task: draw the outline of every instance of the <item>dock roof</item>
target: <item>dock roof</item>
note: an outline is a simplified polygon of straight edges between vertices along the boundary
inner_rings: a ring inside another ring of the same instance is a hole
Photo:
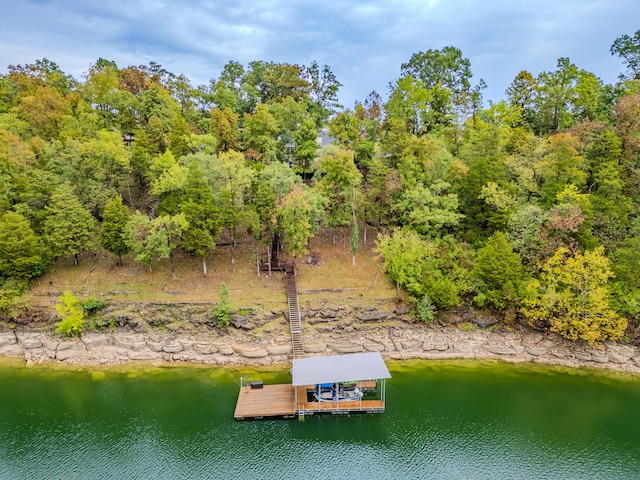
[[[360,353],[293,359],[292,374],[292,386],[297,386],[326,383],[331,383],[392,378],[379,352]]]

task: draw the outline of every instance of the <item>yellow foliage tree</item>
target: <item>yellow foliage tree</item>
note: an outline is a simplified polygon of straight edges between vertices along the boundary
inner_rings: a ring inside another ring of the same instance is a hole
[[[85,312],[79,299],[73,295],[70,291],[65,291],[63,295],[58,298],[58,302],[55,307],[56,312],[61,319],[56,328],[56,333],[60,333],[67,336],[79,335],[81,333],[84,323]]]
[[[614,275],[609,267],[609,260],[604,254],[604,247],[599,247],[591,251],[571,253],[569,249],[561,246],[543,267],[539,280],[535,279],[528,283],[522,309],[523,314],[531,321],[536,322],[543,321],[548,322],[552,330],[571,340],[585,340],[591,345],[600,343],[607,339],[616,340],[621,338],[627,326],[626,320],[615,313],[609,306],[607,281]]]

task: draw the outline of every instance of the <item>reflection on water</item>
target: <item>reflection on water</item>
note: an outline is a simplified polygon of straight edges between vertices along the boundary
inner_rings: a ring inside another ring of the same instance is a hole
[[[379,415],[309,417],[304,423],[296,420],[233,421],[240,370],[165,368],[132,373],[111,371],[67,371],[0,366],[0,479],[66,478],[95,479],[150,478],[154,479],[251,478],[333,478],[356,474],[357,478],[540,478],[605,479],[637,477],[640,470],[640,379],[607,376],[600,372],[574,371],[493,363],[425,361],[391,365],[392,379],[387,382],[387,413]],[[288,381],[287,371],[261,373],[266,383]]]

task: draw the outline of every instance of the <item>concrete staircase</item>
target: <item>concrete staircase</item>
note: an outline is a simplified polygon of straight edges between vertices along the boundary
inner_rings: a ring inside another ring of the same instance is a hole
[[[293,358],[302,358],[304,355],[304,350],[302,336],[301,316],[299,306],[295,275],[295,266],[292,262],[288,262],[285,269],[286,275],[285,274],[288,303],[288,312],[292,344],[292,352]]]

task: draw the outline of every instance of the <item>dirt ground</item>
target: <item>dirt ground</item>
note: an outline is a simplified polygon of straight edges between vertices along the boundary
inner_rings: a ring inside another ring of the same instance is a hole
[[[153,261],[151,272],[144,266],[134,261],[132,254],[123,257],[123,267],[116,266],[115,257],[102,249],[100,253],[82,256],[80,265],[74,266],[72,258],[62,259],[32,287],[33,304],[40,307],[53,306],[61,293],[67,290],[84,299],[92,297],[105,302],[166,302],[170,303],[215,302],[219,300],[220,285],[224,282],[230,290],[229,300],[234,308],[254,307],[263,310],[282,309],[286,302],[283,273],[274,271],[270,277],[267,272],[256,273],[255,245],[251,239],[244,240],[236,247],[236,272],[232,273],[231,248],[221,237],[220,244],[207,259],[208,275],[203,275],[201,258],[178,252],[174,258],[175,276],[171,272],[170,260]],[[297,260],[297,282],[301,307],[312,307],[327,302],[334,305],[352,305],[371,306],[395,302],[396,289],[381,269],[381,261],[373,250],[375,233],[369,229],[366,245],[361,236],[355,268],[352,264],[350,240],[339,233],[334,246],[332,231],[326,230],[310,240],[309,255]],[[266,247],[261,246],[260,252],[266,254]]]

